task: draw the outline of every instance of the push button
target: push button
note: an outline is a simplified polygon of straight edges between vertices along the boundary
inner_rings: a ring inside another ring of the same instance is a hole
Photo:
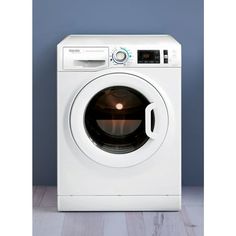
[[[164,60],[164,64],[168,64],[168,50],[163,50]]]

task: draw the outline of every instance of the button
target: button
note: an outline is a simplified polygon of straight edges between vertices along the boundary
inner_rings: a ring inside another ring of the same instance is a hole
[[[125,52],[127,51],[125,51],[121,49],[122,50],[115,51],[113,54],[113,59],[116,63],[120,64],[124,64],[129,58],[128,59],[128,54]]]
[[[124,61],[126,58],[126,54],[122,51],[118,51],[116,54],[116,60],[120,61]]]
[[[168,64],[168,50],[163,50],[164,60],[164,64]]]

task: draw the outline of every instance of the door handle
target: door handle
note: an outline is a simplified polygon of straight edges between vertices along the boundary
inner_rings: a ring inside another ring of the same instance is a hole
[[[146,134],[149,138],[154,139],[156,138],[157,134],[152,131],[151,126],[151,112],[155,109],[157,108],[157,104],[156,103],[152,103],[148,105],[145,109],[145,130]]]

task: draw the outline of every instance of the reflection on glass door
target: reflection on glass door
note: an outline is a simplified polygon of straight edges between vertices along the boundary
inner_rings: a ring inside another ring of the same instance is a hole
[[[145,132],[145,108],[151,103],[139,92],[129,87],[115,86],[114,87],[110,87],[103,90],[98,93],[92,98],[87,107],[85,115],[85,124],[87,132],[92,141],[100,148],[107,152],[121,154],[128,153],[136,150],[142,146],[149,139]],[[152,114],[152,129],[154,125],[154,114]]]

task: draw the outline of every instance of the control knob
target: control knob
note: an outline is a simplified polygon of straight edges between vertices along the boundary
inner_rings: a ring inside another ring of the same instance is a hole
[[[125,63],[128,59],[128,56],[126,51],[121,49],[119,50],[115,50],[117,51],[113,52],[113,56],[112,54],[113,59],[116,63],[121,64]]]

